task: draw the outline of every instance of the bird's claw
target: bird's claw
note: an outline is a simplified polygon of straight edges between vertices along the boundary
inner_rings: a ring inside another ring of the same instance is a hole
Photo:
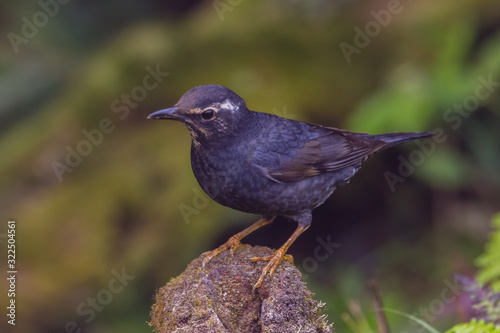
[[[219,247],[211,251],[209,251],[204,253],[205,257],[202,262],[202,267],[204,268],[214,257],[228,249],[229,249],[230,255],[233,256],[236,249],[241,243],[240,244],[240,239],[234,236],[231,236],[228,241]]]
[[[252,291],[253,292],[261,286],[264,280],[268,273],[270,277],[271,277],[281,262],[285,260],[293,264],[293,257],[290,255],[285,253],[285,249],[278,249],[273,255],[262,257],[255,257],[250,260],[255,261],[269,261],[267,265],[263,269],[261,274],[255,285],[253,286]]]

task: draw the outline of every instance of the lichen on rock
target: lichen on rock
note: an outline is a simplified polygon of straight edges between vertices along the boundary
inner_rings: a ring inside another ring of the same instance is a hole
[[[250,258],[272,255],[273,251],[267,247],[240,245],[232,257],[228,250],[213,258],[206,266],[202,267],[203,255],[193,261],[181,275],[173,279],[157,291],[151,313],[151,324],[157,332],[190,332],[194,333],[237,332],[278,332],[282,333],[293,332],[311,332],[326,333],[333,332],[333,328],[326,320],[326,316],[322,314],[323,303],[313,300],[313,294],[301,279],[301,273],[291,264],[284,260],[277,269],[271,279],[267,278],[259,289],[253,293],[252,288],[259,276],[266,262],[252,262]]]

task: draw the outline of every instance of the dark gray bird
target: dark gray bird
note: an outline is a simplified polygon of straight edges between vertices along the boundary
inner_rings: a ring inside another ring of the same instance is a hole
[[[218,85],[207,85],[193,88],[184,94],[174,107],[149,114],[148,119],[171,119],[183,122],[188,128],[192,138],[191,163],[194,174],[202,189],[216,202],[237,210],[263,216],[260,220],[230,238],[225,244],[206,254],[204,265],[216,255],[228,249],[233,253],[242,238],[259,228],[272,222],[276,216],[286,216],[297,222],[299,226],[281,248],[272,256],[251,259],[269,261],[253,289],[260,287],[267,274],[272,275],[285,256],[288,249],[298,236],[310,226],[312,218],[311,211],[323,203],[337,187],[347,184],[368,157],[377,151],[419,138],[433,136],[432,132],[416,133],[395,133],[375,135],[359,133],[286,119],[275,115],[248,110],[243,99],[228,88]]]

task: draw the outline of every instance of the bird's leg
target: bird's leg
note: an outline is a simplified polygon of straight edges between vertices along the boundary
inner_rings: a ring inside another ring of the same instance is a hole
[[[284,259],[290,261],[289,255],[286,255],[287,250],[292,244],[303,232],[309,228],[309,225],[303,226],[300,224],[294,232],[284,244],[272,255],[264,257],[256,257],[252,258],[252,261],[270,261],[264,268],[257,282],[252,289],[252,291],[260,287],[264,280],[267,274],[271,277],[274,272],[279,265]],[[293,258],[291,260],[293,263]]]
[[[204,253],[206,254],[202,264],[203,267],[213,258],[224,251],[228,249],[230,250],[231,255],[233,255],[235,250],[239,245],[241,240],[248,235],[261,227],[271,223],[277,216],[273,216],[271,217],[263,217],[259,220],[250,226],[238,233],[230,237],[226,243],[215,249],[211,251]]]

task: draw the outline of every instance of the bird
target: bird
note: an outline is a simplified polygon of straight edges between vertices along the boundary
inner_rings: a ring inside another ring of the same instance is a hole
[[[362,163],[375,152],[417,139],[432,136],[433,132],[414,132],[371,135],[366,133],[356,133],[341,129],[292,120],[272,114],[249,110],[241,97],[227,87],[213,84],[194,87],[186,92],[173,107],[151,113],[147,119],[164,119],[180,121],[187,126],[191,137],[191,165],[194,175],[203,191],[219,204],[247,213],[261,215],[259,220],[230,238],[221,246],[204,254],[203,264],[204,268],[217,255],[229,249],[232,256],[243,238],[254,231],[273,222],[277,216],[283,216],[296,222],[298,226],[285,243],[270,256],[250,258],[254,261],[268,261],[252,289],[260,288],[266,277],[270,278],[283,260],[294,261],[287,252],[292,243],[311,226],[313,209],[321,205],[339,187],[347,184],[360,168]]]

